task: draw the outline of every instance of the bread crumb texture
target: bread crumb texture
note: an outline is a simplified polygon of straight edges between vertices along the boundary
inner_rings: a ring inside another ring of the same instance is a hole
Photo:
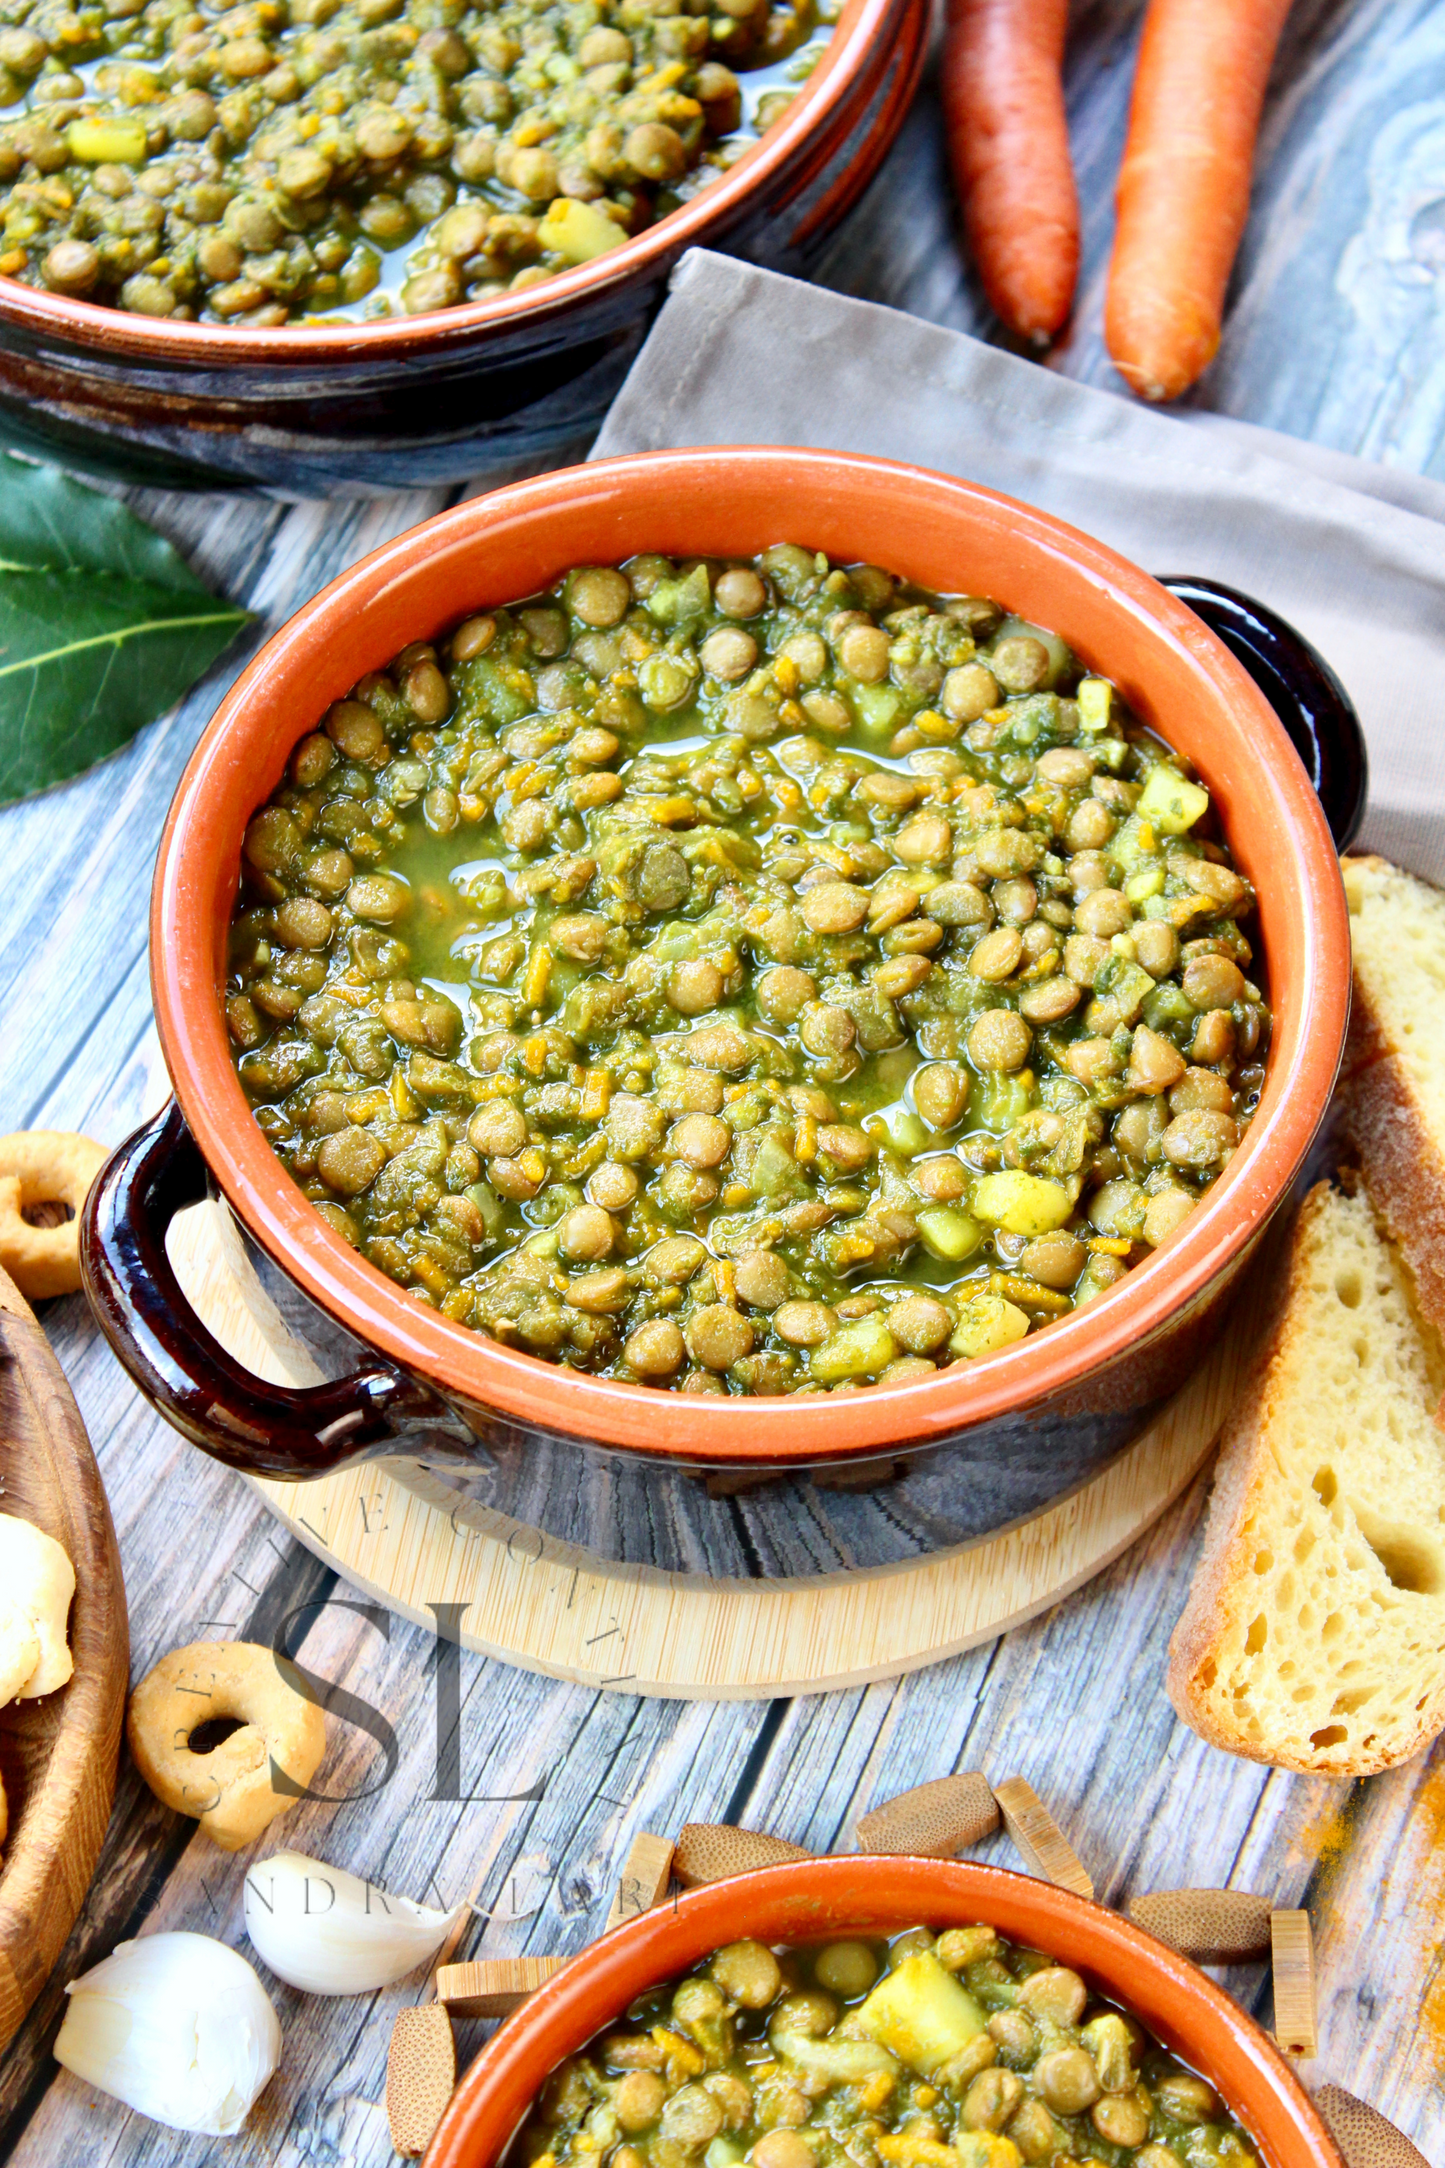
[[[1365,1194],[1350,1197],[1322,1184],[1307,1198],[1293,1237],[1282,1304],[1246,1395],[1225,1433],[1200,1570],[1171,1646],[1169,1689],[1179,1714],[1208,1740],[1237,1754],[1297,1770],[1359,1776],[1392,1766],[1416,1754],[1445,1724],[1445,1435],[1435,1417],[1445,1378],[1440,1339],[1419,1313],[1409,1268],[1382,1233]]]
[[[1342,1079],[1342,1129],[1361,1161],[1373,1203],[1414,1273],[1420,1306],[1438,1329],[1445,1332],[1445,894],[1375,856],[1342,861],[1352,934],[1354,997]]]

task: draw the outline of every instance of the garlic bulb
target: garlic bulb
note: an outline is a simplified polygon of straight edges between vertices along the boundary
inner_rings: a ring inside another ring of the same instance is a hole
[[[73,1564],[61,1544],[26,1520],[0,1512],[0,1585],[38,1643],[35,1661],[14,1690],[22,1700],[51,1693],[71,1679],[74,1667],[67,1640],[67,1619],[76,1584]]]
[[[432,1957],[461,1913],[433,1909],[384,1891],[353,1875],[294,1851],[282,1851],[250,1869],[245,1878],[244,1904],[247,1933],[268,1967],[285,1983],[313,1993],[332,1996],[363,1993],[392,1984]]]
[[[252,1966],[236,1952],[209,1937],[189,1932],[165,1932],[120,1944],[111,1956],[67,1987],[69,2002],[53,2053],[75,2075],[151,2119],[176,2129],[225,2136],[239,2132],[254,2102],[275,2071],[282,2047],[277,2016]]]

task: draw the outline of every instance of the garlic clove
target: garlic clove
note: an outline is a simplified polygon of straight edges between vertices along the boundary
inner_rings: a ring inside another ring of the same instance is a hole
[[[0,1705],[7,1705],[18,1697],[39,1666],[41,1653],[39,1637],[32,1619],[20,1605],[8,1599],[0,1599]]]
[[[335,1996],[364,1993],[393,1984],[433,1956],[465,1908],[447,1913],[386,1892],[347,1872],[295,1851],[281,1851],[250,1869],[244,1881],[245,1928],[256,1950],[273,1973],[287,1984],[315,1994]]]
[[[188,1932],[166,1932],[123,1943],[104,1961],[67,1986],[68,2006],[54,2049],[55,2057],[78,2077],[154,2121],[179,2130],[227,2136],[237,2133],[279,2062],[282,2038],[276,2014],[252,1966],[238,1953],[211,1938]]]
[[[71,1559],[57,1541],[24,1519],[0,1512],[0,1585],[9,1601],[30,1621],[39,1643],[38,1660],[18,1689],[19,1698],[31,1698],[52,1692],[70,1680],[74,1666],[67,1641],[67,1616],[76,1585]]]

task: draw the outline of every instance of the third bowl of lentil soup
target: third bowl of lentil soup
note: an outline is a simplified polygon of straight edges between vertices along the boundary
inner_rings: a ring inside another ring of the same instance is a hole
[[[1192,614],[1122,560],[1039,514],[949,479],[841,455],[751,451],[652,455],[546,477],[439,517],[348,573],[275,638],[228,698],[181,784],[158,867],[152,943],[158,1014],[180,1110],[117,1157],[91,1223],[93,1278],[123,1357],[198,1441],[242,1464],[310,1473],[431,1431],[488,1504],[614,1556],[755,1573],[878,1563],[996,1528],[1070,1487],[1138,1434],[1215,1330],[1238,1268],[1299,1167],[1328,1099],[1344,1030],[1349,950],[1330,834],[1286,735],[1246,676]],[[205,1163],[266,1255],[380,1360],[318,1401],[265,1389],[265,1448],[221,1422],[212,1354],[137,1222],[163,1218]],[[137,1315],[184,1343],[161,1362],[136,1339]]]
[[[449,0],[259,0],[228,9],[139,0],[79,9],[21,0],[0,32],[0,425],[7,438],[140,479],[237,483],[311,493],[468,479],[589,438],[632,360],[681,250],[696,243],[804,273],[880,164],[900,125],[920,69],[927,11],[920,0],[723,0],[665,11],[640,0],[503,0],[483,12]]]
[[[607,2152],[626,2168],[682,2168],[694,2158],[766,2168],[839,2168],[849,2162],[921,2168],[953,2158],[968,2168],[1022,2168],[1025,2162],[1101,2161],[1138,2168],[1340,2168],[1338,2151],[1282,2053],[1235,2001],[1191,1964],[1102,1906],[1021,1874],[977,1864],[863,1856],[803,1862],[737,1877],[641,1915],[574,1959],[489,2040],[454,2096],[426,2156],[427,2168],[493,2168],[496,2162],[572,2164]]]

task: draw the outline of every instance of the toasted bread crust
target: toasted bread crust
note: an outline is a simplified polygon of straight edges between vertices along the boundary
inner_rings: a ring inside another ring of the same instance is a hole
[[[1354,972],[1352,1011],[1342,1071],[1341,1135],[1358,1156],[1371,1200],[1414,1273],[1421,1307],[1437,1330],[1445,1331],[1445,1141],[1433,1138],[1412,1089],[1409,1073],[1373,1001],[1369,981],[1357,965]],[[1433,886],[1406,874],[1376,854],[1345,858],[1344,871],[1356,869],[1376,880],[1411,883],[1425,890]]]
[[[1421,1308],[1437,1330],[1445,1332],[1445,1160],[1422,1118],[1405,1067],[1394,1053],[1384,1050],[1379,1027],[1357,978],[1355,1003],[1358,1031],[1352,1018],[1351,1043],[1360,1049],[1344,1102],[1342,1132],[1357,1153],[1371,1200],[1414,1274]]]

